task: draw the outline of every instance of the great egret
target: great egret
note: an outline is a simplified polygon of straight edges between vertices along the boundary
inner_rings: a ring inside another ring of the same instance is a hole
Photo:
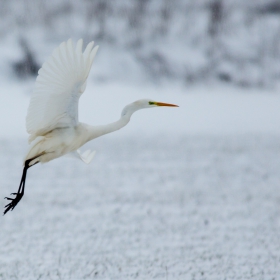
[[[5,206],[4,215],[10,210],[13,210],[24,195],[26,177],[28,168],[40,162],[44,163],[70,153],[76,157],[87,163],[91,162],[95,153],[89,150],[82,154],[77,150],[87,142],[102,135],[116,131],[125,126],[130,120],[131,115],[136,111],[141,109],[161,106],[178,107],[177,105],[169,104],[146,99],[139,100],[125,106],[118,121],[106,125],[92,126],[78,121],[78,102],[81,95],[84,91],[86,87],[86,83],[98,46],[93,48],[94,42],[90,42],[82,53],[83,39],[78,40],[75,47],[71,39],[66,42],[61,43],[59,47],[55,49],[39,71],[35,86],[30,102],[26,119],[26,128],[29,135],[30,148],[24,159],[23,173],[17,193],[10,194],[15,196],[14,198],[4,197],[11,202]]]

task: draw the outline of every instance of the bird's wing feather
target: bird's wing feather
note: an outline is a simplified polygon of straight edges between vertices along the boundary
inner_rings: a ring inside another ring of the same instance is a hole
[[[88,164],[92,161],[94,156],[95,156],[96,152],[97,151],[94,151],[88,150],[82,153],[81,154],[80,150],[77,150],[77,153],[82,161],[87,164]]]
[[[92,160],[95,155],[96,151],[94,151],[88,150],[82,153],[79,149],[77,150],[72,152],[65,155],[66,156],[70,157],[77,158],[83,161],[84,163],[89,164]]]
[[[93,60],[98,49],[98,46],[93,48],[94,42],[90,42],[87,46],[84,52],[82,52],[83,41],[80,39],[74,48],[71,38],[67,42],[63,42],[60,46],[53,51],[52,55],[48,58],[39,71],[35,86],[30,102],[26,119],[26,128],[28,133],[32,135],[29,137],[33,139],[39,135],[43,135],[56,128],[76,126],[78,122],[78,102],[81,95],[84,91],[86,87],[86,81],[92,65]]]

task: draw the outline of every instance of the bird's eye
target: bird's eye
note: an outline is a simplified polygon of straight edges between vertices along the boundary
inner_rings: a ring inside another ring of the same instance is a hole
[[[149,105],[155,105],[155,102],[149,101]]]

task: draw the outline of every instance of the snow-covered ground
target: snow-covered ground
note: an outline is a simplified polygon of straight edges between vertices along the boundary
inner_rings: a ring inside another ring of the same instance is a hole
[[[138,111],[126,128],[87,144],[98,152],[90,166],[68,158],[62,158],[44,165],[38,165],[30,169],[27,180],[25,197],[13,211],[0,219],[0,279],[19,279],[23,280],[44,279],[227,279],[280,279],[280,197],[279,192],[280,170],[280,96],[274,92],[247,91],[220,86],[182,88],[178,86],[149,87],[97,84],[90,82],[80,104],[80,120],[94,124],[110,122],[118,118],[123,106],[136,99],[147,97],[156,100],[178,104],[180,108],[161,108]],[[17,189],[21,174],[22,160],[27,146],[24,120],[28,104],[32,83],[3,82],[0,97],[0,168],[0,197],[6,196]],[[2,199],[1,208],[6,203]]]

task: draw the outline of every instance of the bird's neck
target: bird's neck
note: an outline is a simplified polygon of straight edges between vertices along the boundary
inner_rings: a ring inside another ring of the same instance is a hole
[[[89,138],[87,141],[89,141],[96,138],[101,136],[115,131],[120,129],[126,125],[128,124],[133,113],[142,108],[137,102],[134,102],[124,107],[122,111],[120,119],[117,121],[106,125],[94,126],[89,126],[87,130],[88,130],[88,134]]]
[[[89,141],[96,138],[109,133],[113,132],[122,128],[126,125],[127,125],[130,120],[131,115],[124,115],[126,116],[122,116],[118,121],[104,125],[94,126],[90,126],[89,129]]]

